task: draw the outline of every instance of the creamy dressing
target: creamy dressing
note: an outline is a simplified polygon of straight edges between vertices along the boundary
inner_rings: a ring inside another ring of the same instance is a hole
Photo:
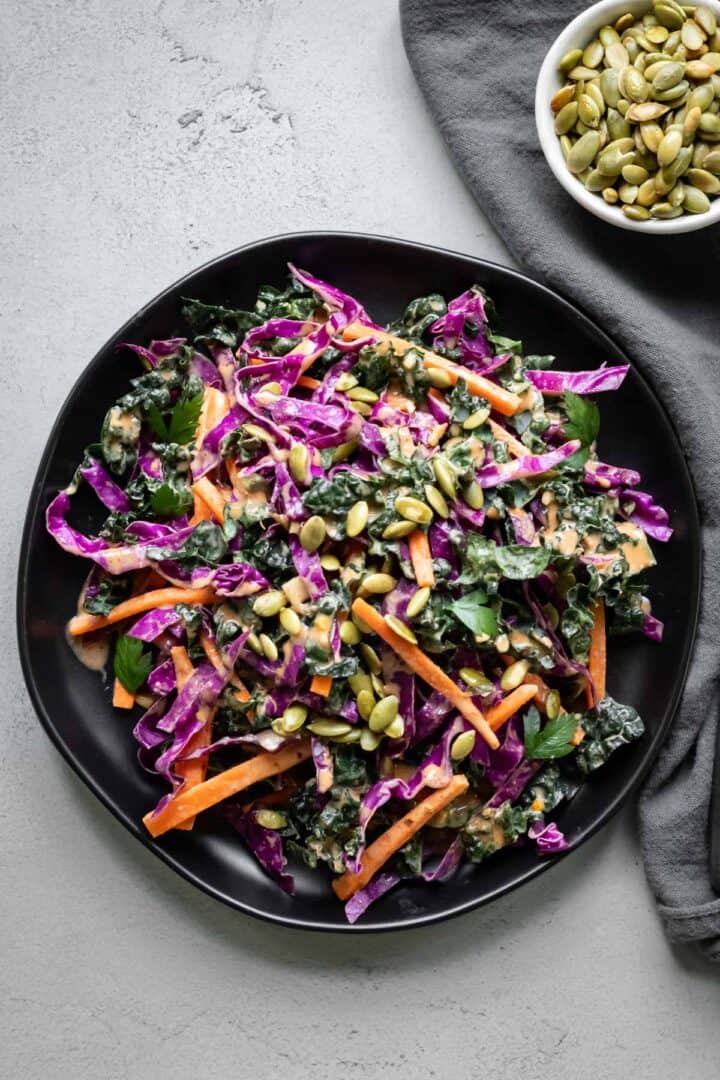
[[[109,641],[106,635],[101,637],[90,634],[74,636],[66,630],[66,639],[72,651],[78,660],[89,670],[97,672],[104,672],[109,658]]]

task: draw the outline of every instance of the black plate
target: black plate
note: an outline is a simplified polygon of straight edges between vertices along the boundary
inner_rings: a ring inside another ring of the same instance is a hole
[[[20,560],[18,600],[19,643],[24,672],[34,705],[49,736],[85,783],[137,838],[188,880],[219,899],[250,914],[298,927],[359,932],[421,925],[457,914],[495,898],[547,869],[555,860],[540,859],[530,847],[505,851],[478,867],[465,866],[448,885],[407,885],[387,894],[355,927],[349,927],[323,873],[296,867],[297,894],[290,899],[265,877],[236,836],[214,821],[201,822],[192,833],[175,833],[152,842],[141,825],[141,816],[160,796],[160,785],[138,768],[129,723],[112,710],[108,684],[78,663],[64,640],[64,624],[73,611],[87,565],[63,553],[45,533],[43,519],[46,503],[71,477],[85,445],[95,440],[108,403],[125,391],[132,364],[127,354],[117,356],[116,341],[144,342],[183,333],[178,300],[187,295],[232,306],[249,306],[260,283],[282,283],[288,259],[357,296],[379,322],[396,316],[412,297],[437,290],[450,297],[478,281],[496,301],[501,331],[523,340],[528,353],[555,353],[559,367],[579,368],[626,360],[611,340],[579,311],[557,295],[515,271],[458,254],[396,240],[352,234],[324,233],[282,236],[243,247],[195,271],[147,305],[99,350],[69,395],[49,439],[31,495]],[[647,735],[597,774],[556,817],[574,849],[610,818],[646,772],[670,723],[684,683],[695,632],[700,578],[699,523],[691,479],[672,425],[649,385],[634,370],[618,393],[602,397],[601,457],[642,471],[644,485],[670,511],[675,534],[669,545],[656,545],[661,564],[651,573],[655,612],[666,621],[665,641],[659,646],[638,637],[610,644],[609,692],[639,709],[647,724]],[[88,500],[86,525],[95,525]]]

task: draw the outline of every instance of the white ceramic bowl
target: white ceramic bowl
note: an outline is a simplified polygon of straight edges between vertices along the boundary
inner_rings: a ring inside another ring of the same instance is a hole
[[[625,216],[617,205],[613,206],[606,203],[599,194],[589,192],[567,168],[553,124],[554,118],[549,104],[552,96],[565,82],[558,70],[558,63],[564,54],[574,48],[584,48],[603,25],[614,23],[619,16],[628,11],[643,14],[651,9],[650,0],[602,0],[590,6],[570,23],[556,39],[546,55],[537,80],[535,104],[535,119],[540,143],[547,161],[556,178],[569,194],[586,209],[610,224],[626,229],[659,235],[694,231],[720,222],[720,195],[711,200],[711,209],[705,214],[687,214],[668,220],[633,221]],[[703,4],[715,10],[720,22],[720,0],[700,0]]]

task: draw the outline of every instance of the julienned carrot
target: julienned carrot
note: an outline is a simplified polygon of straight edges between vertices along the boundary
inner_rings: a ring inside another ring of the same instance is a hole
[[[315,675],[311,681],[310,692],[317,694],[324,697],[329,696],[332,686],[333,681],[331,676],[323,675]]]
[[[223,673],[227,673],[227,667],[215,643],[208,636],[205,632],[201,632],[200,637],[201,645],[208,660],[217,671]],[[229,676],[229,680],[233,686],[237,688],[239,692],[236,696],[240,701],[249,701],[250,695],[240,678],[233,671]]]
[[[204,389],[203,401],[195,434],[195,442],[196,448],[200,447],[207,433],[220,423],[224,416],[229,412],[230,406],[227,396],[223,391],[206,385]]]
[[[499,741],[484,716],[467,695],[431,660],[418,647],[398,635],[389,627],[380,613],[362,598],[355,598],[351,609],[397,653],[399,657],[429,685],[447,698],[478,731],[492,749],[498,749]]]
[[[606,665],[607,661],[606,644],[605,608],[603,599],[598,599],[593,610],[593,623],[590,634],[590,644],[588,668],[592,680],[594,692],[594,704],[596,705],[606,696]]]
[[[510,392],[480,375],[438,354],[390,334],[374,330],[359,323],[352,323],[341,332],[344,340],[355,340],[370,336],[388,344],[397,354],[413,350],[421,354],[425,367],[436,367],[446,371],[454,385],[461,377],[465,382],[471,395],[483,397],[502,415],[511,416],[520,410],[522,402],[518,395]]]
[[[411,414],[416,411],[416,407],[413,401],[396,389],[391,388],[387,390],[385,395],[388,405],[397,410]],[[408,429],[399,429],[403,431]]]
[[[227,496],[209,480],[207,476],[203,476],[192,485],[192,489],[193,495],[199,495],[203,502],[205,502],[212,512],[213,517],[222,525],[224,521],[224,511],[227,500]]]
[[[153,837],[158,837],[193,816],[265,779],[285,772],[308,759],[311,755],[310,742],[303,740],[271,753],[262,753],[223,772],[189,789],[184,788],[155,815],[151,812],[144,816],[143,822]]]
[[[83,613],[72,618],[68,624],[68,630],[71,636],[77,636],[104,628],[134,615],[149,611],[157,607],[170,607],[180,603],[191,605],[211,604],[215,598],[212,588],[188,589],[177,587],[169,587],[151,591],[128,599],[115,606],[107,616],[97,616]]]
[[[113,690],[113,694],[112,703],[115,708],[128,709],[133,709],[135,702],[135,695],[128,691],[123,685],[118,678],[115,678]]]
[[[193,514],[189,521],[189,525],[195,525],[204,520],[208,520],[212,519],[213,515],[212,511],[204,500],[200,496],[198,492],[193,492],[194,506]]]
[[[414,574],[418,587],[434,587],[435,579],[432,556],[427,533],[419,528],[409,535],[408,540],[409,552]]]
[[[507,431],[501,425],[490,419],[489,424],[493,435],[496,439],[505,443],[510,453],[516,457],[521,457],[527,454],[528,450],[517,438]]]
[[[454,775],[446,787],[434,791],[420,802],[369,845],[362,856],[360,871],[356,874],[346,872],[333,882],[332,886],[340,901],[346,901],[367,884],[379,869],[399,850],[434,816],[468,789],[468,781],[463,774]]]
[[[489,708],[486,712],[486,720],[492,730],[496,731],[521,708],[536,697],[538,690],[537,686],[529,684],[524,684],[507,694],[500,703]]]
[[[185,786],[194,786],[205,779],[207,766],[207,757],[176,762],[175,770],[178,775],[185,778]],[[193,673],[194,667],[184,646],[174,646],[170,651],[175,671],[177,688],[181,690]],[[187,747],[188,753],[209,744],[210,737],[209,723],[211,719],[208,714],[203,727],[190,740]],[[191,817],[177,827],[187,832],[193,828],[195,818]],[[206,706],[201,706],[202,711],[208,711]],[[197,715],[201,715],[201,709]]]
[[[427,445],[431,447],[437,446],[447,431],[448,425],[446,422],[441,424],[437,424],[432,430],[427,439]]]
[[[301,375],[298,379],[296,385],[307,389],[314,390],[321,386],[321,381],[306,375]]]
[[[402,456],[407,459],[412,459],[416,449],[415,443],[409,429],[400,427],[396,429],[399,447]]]

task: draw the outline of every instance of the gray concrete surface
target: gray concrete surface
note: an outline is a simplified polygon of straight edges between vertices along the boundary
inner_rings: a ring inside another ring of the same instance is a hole
[[[20,1080],[154,1080],[173,1077],[321,1080],[331,1077],[545,1078],[560,1080],[718,1077],[718,973],[664,943],[639,860],[632,809],[540,881],[487,909],[434,929],[356,940],[301,934],[250,921],[196,892],[138,846],[73,777],[37,725],[22,681],[14,645],[15,564],[28,489],[53,418],[73,381],[98,346],[148,297],[195,265],[240,243],[285,230],[321,227],[358,229],[415,238],[503,261],[503,247],[455,175],[423,107],[402,54],[394,0],[205,0],[73,0],[6,0],[0,8],[3,47],[3,257],[0,264],[4,470],[0,647],[5,708],[0,746],[0,927],[0,1074]]]

